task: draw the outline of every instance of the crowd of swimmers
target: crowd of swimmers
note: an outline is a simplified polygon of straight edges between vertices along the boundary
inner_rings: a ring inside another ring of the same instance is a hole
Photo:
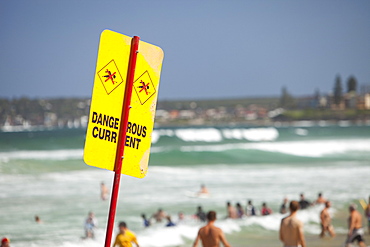
[[[288,198],[284,198],[282,203],[279,208],[279,213],[286,216],[281,221],[279,232],[279,237],[285,246],[297,246],[305,247],[306,245],[303,230],[303,223],[296,217],[298,210],[304,210],[315,205],[324,205],[324,207],[320,212],[321,231],[319,235],[322,238],[328,234],[332,238],[336,236],[332,223],[332,219],[329,210],[331,206],[331,202],[323,197],[322,193],[318,193],[317,199],[311,202],[306,199],[302,192],[298,201],[293,200],[289,202]],[[221,229],[213,225],[216,220],[216,211],[210,211],[207,213],[203,210],[202,206],[198,206],[191,218],[201,222],[207,222],[206,226],[202,227],[199,231],[193,245],[195,247],[201,241],[203,246],[217,246],[221,243],[226,247],[230,246],[225,237]],[[272,209],[268,207],[267,203],[263,202],[260,209],[257,208],[253,205],[252,200],[247,200],[247,204],[244,208],[241,203],[237,202],[234,207],[230,202],[226,202],[226,218],[233,219],[239,219],[254,216],[267,216],[273,213]],[[349,207],[348,230],[345,246],[350,247],[356,240],[361,247],[366,246],[364,240],[364,230],[362,227],[362,216],[357,210],[357,204],[351,204]],[[177,221],[173,221],[170,215],[165,212],[162,208],[160,208],[148,218],[145,214],[141,215],[144,227],[149,227],[155,223],[164,223],[164,227],[172,227],[182,224],[185,220],[185,216],[183,212],[179,212]],[[370,196],[369,203],[364,206],[365,216],[368,220],[369,233],[370,235]],[[203,195],[210,194],[208,190],[203,184],[197,195]],[[127,238],[138,246],[135,235],[130,231]],[[120,245],[117,239],[119,234],[124,235],[120,222],[120,232],[117,236],[116,241],[114,246],[122,247],[127,245]],[[127,226],[125,225],[127,231]]]
[[[315,205],[324,205],[324,209],[320,211],[321,231],[319,236],[322,238],[327,234],[331,237],[335,237],[335,233],[334,228],[331,222],[331,216],[329,210],[331,206],[331,202],[325,199],[320,192],[317,198],[314,202],[309,202],[302,193],[298,202],[294,200],[289,202],[288,198],[284,198],[283,202],[279,208],[279,214],[288,215],[281,220],[279,232],[279,237],[285,246],[293,247],[306,246],[303,230],[303,224],[296,216],[298,210],[304,210]],[[221,243],[226,247],[230,246],[222,230],[214,225],[216,218],[216,211],[210,211],[206,213],[201,206],[198,206],[195,213],[192,215],[192,219],[202,222],[207,222],[205,226],[200,229],[192,247],[196,247],[200,241],[204,247],[209,246],[217,246]],[[357,205],[352,203],[349,207],[348,230],[345,246],[350,247],[356,240],[360,247],[365,247],[364,236],[364,230],[362,226],[362,216],[357,210]],[[273,213],[264,201],[259,211],[253,204],[252,200],[248,200],[245,209],[239,202],[235,204],[235,208],[230,202],[226,202],[226,218],[235,219],[259,215],[264,217]],[[185,216],[183,212],[179,212],[177,221],[175,223],[172,219],[163,209],[160,208],[148,218],[143,213],[141,216],[145,227],[149,227],[154,223],[160,223],[165,221],[165,227],[172,227],[181,224],[185,221]],[[121,221],[118,226],[119,232],[115,237],[114,247],[121,247],[132,246],[132,243],[139,247],[138,242],[134,233],[128,229],[126,222]],[[84,224],[85,234],[85,238],[94,238],[94,231],[97,227],[97,220],[93,212],[89,212]],[[368,221],[368,229],[370,235],[370,196],[369,202],[362,202],[365,215]],[[103,182],[101,185],[101,199],[106,200],[107,190]],[[0,247],[10,247],[10,240],[6,237],[2,239]],[[208,190],[203,184],[198,194],[209,194]],[[37,214],[34,219],[38,223],[43,223]]]
[[[323,197],[322,193],[319,193],[317,199],[311,202],[306,199],[302,192],[299,201],[290,201],[286,198],[283,199],[283,202],[279,208],[279,213],[287,215],[281,222],[279,233],[280,240],[283,242],[284,246],[299,246],[306,247],[303,231],[303,224],[296,216],[298,210],[304,210],[315,205],[324,205],[324,207],[320,212],[321,231],[319,235],[323,239],[327,234],[332,238],[336,236],[332,223],[332,219],[329,210],[331,206],[331,202]],[[352,204],[349,206],[348,231],[345,246],[348,247],[357,240],[360,247],[365,247],[364,236],[364,230],[362,227],[362,216],[357,210],[357,204]],[[235,208],[230,202],[226,202],[226,210],[227,214],[226,218],[235,219],[251,216],[266,216],[272,214],[273,212],[264,201],[259,211],[253,204],[252,200],[248,200],[245,209],[239,202],[235,204]],[[149,219],[143,213],[144,227],[149,227],[153,222],[158,223],[168,220],[164,226],[169,227],[175,226],[183,221],[185,217],[181,211],[178,215],[178,220],[175,224],[169,215],[160,208]],[[196,212],[191,216],[201,222],[210,221],[215,222],[215,213],[211,213],[210,219],[208,214],[215,211],[211,211],[206,214],[203,210],[201,206],[198,206]],[[370,196],[369,203],[364,207],[365,215],[369,223],[368,228],[370,235]],[[221,242],[226,246],[230,246],[220,229],[218,229],[219,239],[217,243]],[[206,237],[203,239],[199,231],[197,238],[194,243],[194,247],[198,245],[199,240],[208,241]],[[206,243],[202,246],[208,246]]]
[[[272,214],[273,210],[269,207],[266,202],[263,202],[260,209],[258,209],[253,205],[252,200],[248,200],[245,209],[239,201],[233,206],[230,202],[226,202],[226,206],[227,214],[226,218],[234,219],[243,218],[247,216],[258,216],[256,215],[266,216]],[[170,215],[169,215],[160,207],[157,212],[153,213],[149,218],[143,213],[141,216],[145,227],[149,227],[153,222],[158,223],[165,221],[167,221],[165,226],[169,227],[177,225],[173,221]],[[322,193],[319,193],[317,200],[311,203],[305,199],[304,194],[300,194],[299,205],[300,209],[305,209],[311,206],[319,204],[325,204],[327,201],[323,198]],[[206,213],[203,211],[202,206],[198,206],[195,213],[192,216],[193,219],[196,219],[202,222],[206,222]],[[280,207],[279,211],[282,215],[288,212],[288,199],[284,198],[283,202]],[[184,212],[178,212],[178,218],[177,223],[180,223],[184,221],[185,217]],[[202,191],[207,191],[208,192],[203,184],[202,186]],[[206,192],[199,192],[204,193]]]

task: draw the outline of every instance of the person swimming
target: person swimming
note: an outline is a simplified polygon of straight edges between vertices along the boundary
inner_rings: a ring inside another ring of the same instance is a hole
[[[157,212],[153,214],[151,218],[153,218],[157,221],[155,222],[162,222],[163,219],[166,218],[167,215],[160,207]]]
[[[101,191],[101,200],[105,201],[106,200],[108,199],[108,193],[109,195],[108,189],[104,182],[101,182],[101,189],[100,187]]]
[[[324,204],[326,201],[326,199],[324,199],[322,193],[320,193],[322,192],[318,193],[318,197],[314,203],[315,204]]]
[[[227,218],[235,219],[238,218],[237,212],[235,208],[235,207],[232,206],[230,202],[227,202]]]
[[[1,242],[1,246],[0,247],[10,247],[10,240],[8,238],[4,237]]]
[[[206,220],[206,215],[201,206],[198,206],[197,209],[197,211],[195,215],[198,220],[202,222],[205,222]]]
[[[287,208],[288,198],[285,197],[283,200],[283,203],[280,208],[280,213],[283,214],[287,213]]]
[[[305,197],[303,193],[300,194],[300,198],[299,205],[301,210],[308,208],[310,205],[311,207],[311,203],[305,199]]]
[[[261,215],[264,216],[272,214],[272,210],[268,207],[267,208],[267,204],[265,202],[262,204]]]
[[[43,223],[43,222],[38,215],[35,215],[35,222],[40,224]]]
[[[236,207],[237,213],[238,218],[242,218],[245,214],[244,210],[240,203],[238,203],[240,202],[236,203]]]
[[[172,222],[172,220],[170,216],[168,216],[166,217],[167,221],[166,227],[171,227],[176,226],[176,224]]]
[[[151,224],[149,220],[147,219],[145,214],[142,214],[141,217],[143,218],[143,222],[145,227],[149,227]]]
[[[85,227],[84,225],[85,231],[85,238],[94,238],[95,236],[94,231],[97,226],[97,219],[95,217],[94,213],[90,211],[87,218],[86,217],[85,223]]]
[[[253,205],[251,200],[248,200],[248,203],[246,209],[246,215],[249,216],[253,216],[257,215],[255,207]]]

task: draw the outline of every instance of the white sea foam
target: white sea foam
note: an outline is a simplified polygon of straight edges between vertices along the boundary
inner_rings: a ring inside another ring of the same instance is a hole
[[[296,156],[311,157],[321,157],[336,154],[355,152],[370,152],[370,139],[353,139],[345,140],[341,140],[302,141],[282,142],[271,142],[249,143],[241,143],[210,145],[202,145],[184,146],[180,147],[180,151],[185,152],[220,152],[232,150],[257,150],[276,153],[282,153]],[[83,155],[83,149],[64,149],[62,150],[24,150],[18,151],[0,152],[0,161],[7,162],[10,160],[65,160],[82,159]],[[161,153],[169,150],[172,148],[160,147],[151,147],[151,153]],[[199,136],[200,137],[191,137],[196,140],[196,138],[205,140],[207,138]],[[235,140],[238,135],[234,133]],[[210,140],[212,137],[207,140]]]
[[[271,127],[272,128],[259,128],[239,129],[224,129],[222,130],[223,136],[227,139],[235,139],[240,140],[244,139],[250,141],[258,142],[259,141],[272,141],[277,139],[279,135],[279,133],[276,129]]]
[[[266,143],[255,144],[253,148],[265,151],[282,153],[299,156],[312,157],[320,157],[333,154],[337,154],[357,151],[364,152],[370,151],[370,140],[358,140],[330,140],[316,141],[294,142]]]
[[[194,239],[196,235],[199,228],[198,226],[190,225],[177,225],[179,226],[165,228],[161,227],[147,229],[138,236],[138,240],[141,246],[154,247],[176,246],[184,244],[184,239]]]
[[[176,136],[182,140],[186,141],[190,141],[194,142],[198,141],[209,142],[218,142],[222,141],[222,136],[220,131],[214,128],[207,128],[203,129],[179,129],[175,130],[175,132]]]
[[[62,150],[44,150],[40,151],[36,150],[28,150],[16,151],[4,152],[0,152],[0,161],[6,162],[12,159],[24,160],[27,159],[27,160],[31,159],[56,160],[81,159],[82,159],[83,154],[83,150],[81,149],[64,149]]]
[[[170,137],[174,136],[174,131],[170,129],[160,129],[158,130],[153,130],[152,135],[152,143],[157,143],[161,136],[165,136]]]
[[[308,130],[307,129],[297,128],[294,132],[298,135],[303,136],[307,136],[308,134]]]
[[[151,142],[154,143],[155,143],[159,140],[160,136],[159,132],[158,131],[154,131],[153,130],[152,134],[151,138],[152,136]]]
[[[180,151],[187,152],[219,152],[237,149],[246,150],[257,150],[277,153],[281,153],[298,156],[311,157],[321,157],[329,155],[351,152],[370,152],[370,140],[366,139],[351,139],[349,140],[333,140],[311,141],[274,142],[252,143],[225,144],[221,145],[210,145],[202,146],[198,145],[181,147]]]
[[[59,150],[22,150],[16,151],[0,152],[0,162],[9,162],[9,160],[71,160],[82,159],[83,155],[83,149],[63,149]],[[151,147],[151,153],[157,153],[166,152],[169,148],[161,147]]]
[[[219,142],[224,139],[228,139],[245,140],[256,142],[263,141],[273,141],[277,139],[279,135],[279,133],[277,129],[271,127],[269,128],[235,128],[231,129],[227,128],[221,130],[214,128],[195,128],[179,129],[175,130],[167,129],[154,130],[152,136],[152,143],[157,143],[159,139],[163,136],[173,137],[174,135],[178,138],[184,141],[189,142]]]

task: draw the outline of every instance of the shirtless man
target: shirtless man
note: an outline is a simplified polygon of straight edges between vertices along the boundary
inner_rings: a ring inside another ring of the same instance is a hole
[[[320,236],[322,239],[325,235],[325,232],[328,232],[332,238],[333,236],[334,238],[335,234],[334,229],[331,223],[331,217],[329,213],[329,208],[331,207],[331,203],[330,201],[326,201],[325,204],[325,208],[321,211],[320,215],[321,223],[322,232],[321,230]]]
[[[366,247],[363,236],[364,232],[363,228],[362,227],[362,217],[361,215],[356,209],[357,206],[354,204],[350,204],[349,209],[350,215],[348,219],[349,227],[348,236],[346,242],[346,247],[349,247],[356,239],[358,242],[359,246],[364,247]]]
[[[153,218],[157,221],[155,222],[163,222],[161,221],[167,217],[167,215],[160,207],[157,212],[153,214],[151,218]]]
[[[232,206],[230,202],[227,202],[227,218],[235,219],[238,218],[237,212],[235,208],[235,207]]]
[[[201,194],[205,195],[208,195],[209,193],[209,192],[205,185],[203,183],[201,186],[200,192],[199,190],[198,195],[203,195]]]
[[[219,247],[220,242],[226,247],[231,247],[229,243],[227,241],[222,230],[214,225],[214,224],[216,220],[216,212],[214,211],[209,211],[207,215],[208,222],[206,226],[202,227],[199,231],[197,237],[194,242],[193,247],[197,247],[199,240],[201,240],[203,247]]]
[[[290,215],[282,219],[279,232],[280,238],[284,245],[284,247],[296,247],[300,246],[302,247],[306,247],[306,245],[303,230],[303,223],[299,220],[296,217],[297,211],[299,208],[299,202],[297,201],[291,201],[289,206],[290,214]]]
[[[321,192],[320,194],[319,192],[317,200],[316,199],[315,204],[322,204],[326,203],[326,201],[323,197]]]
[[[107,186],[103,183],[105,182],[101,182],[101,198],[103,201],[108,199],[108,192],[109,194]]]

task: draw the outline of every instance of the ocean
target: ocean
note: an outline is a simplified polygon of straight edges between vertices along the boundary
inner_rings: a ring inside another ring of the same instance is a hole
[[[333,205],[331,212],[334,218],[334,225],[338,233],[346,233],[346,222],[335,218],[343,218],[349,204],[370,196],[370,125],[356,125],[345,122],[339,125],[324,124],[316,125],[309,122],[300,122],[289,126],[261,127],[236,126],[232,127],[196,127],[156,128],[153,134],[153,141],[148,174],[143,180],[122,175],[116,218],[115,235],[119,221],[125,221],[136,234],[141,247],[190,246],[202,224],[193,217],[198,206],[202,206],[205,211],[216,210],[218,217],[216,225],[222,228],[233,246],[264,246],[265,238],[276,239],[276,246],[281,246],[277,235],[282,216],[278,211],[284,197],[297,200],[302,192],[308,200],[314,201],[320,191]],[[48,247],[103,246],[110,200],[100,200],[100,183],[104,182],[110,189],[114,173],[85,165],[82,158],[85,133],[85,129],[50,129],[28,131],[0,132],[0,237],[9,237],[13,247]],[[230,201],[234,205],[239,201],[245,208],[247,200],[251,200],[258,209],[264,201],[273,211],[273,215],[250,217],[236,220],[226,219],[226,202]],[[145,229],[140,214],[145,213],[148,217],[160,208],[168,213],[176,224],[180,210],[186,215],[186,219],[174,227],[166,228],[164,223],[153,223],[151,227]],[[307,210],[300,211],[298,216],[304,223],[306,236],[316,235],[320,232],[319,215],[322,206],[314,206]],[[84,222],[89,211],[93,211],[98,221],[98,227],[95,232],[95,239],[84,240]],[[209,198],[196,198],[188,195],[199,191],[201,184],[205,184],[211,193]],[[34,219],[36,214],[44,222],[38,225]]]

